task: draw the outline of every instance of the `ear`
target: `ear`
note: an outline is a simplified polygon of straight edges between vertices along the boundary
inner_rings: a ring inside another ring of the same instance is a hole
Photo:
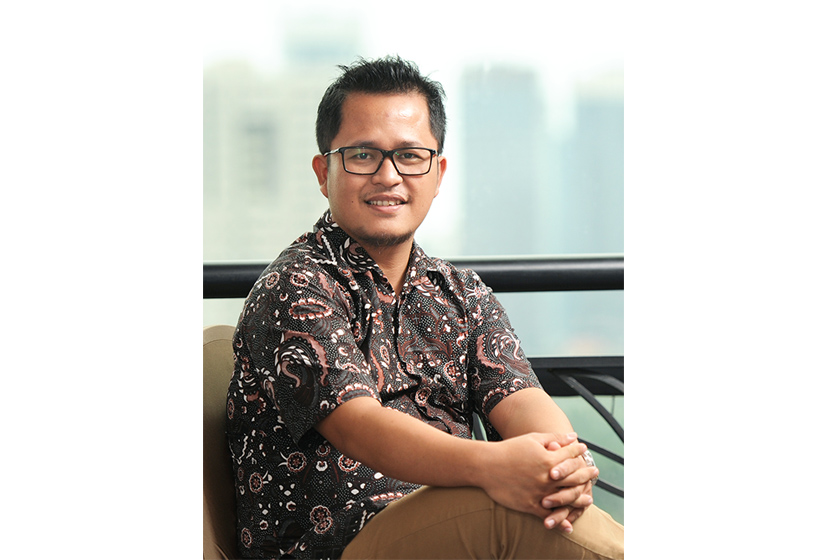
[[[435,193],[435,198],[439,194],[440,188],[441,183],[447,167],[447,158],[440,156],[438,158],[438,172],[437,183]]]
[[[320,186],[320,190],[324,196],[328,198],[327,183],[327,178],[329,173],[326,155],[324,156],[319,154],[314,157],[312,161],[312,167],[318,180]]]

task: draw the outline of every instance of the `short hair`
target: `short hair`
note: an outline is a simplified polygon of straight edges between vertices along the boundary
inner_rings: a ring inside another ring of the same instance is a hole
[[[425,96],[429,111],[431,131],[438,144],[437,151],[442,152],[445,138],[446,118],[443,100],[445,93],[441,84],[422,75],[415,63],[403,59],[398,56],[387,56],[383,58],[372,60],[358,59],[349,66],[341,65],[337,66],[344,72],[326,89],[318,108],[316,123],[316,139],[320,153],[328,153],[332,142],[337,135],[341,126],[343,104],[349,94],[354,93],[378,94],[383,93],[419,93]]]

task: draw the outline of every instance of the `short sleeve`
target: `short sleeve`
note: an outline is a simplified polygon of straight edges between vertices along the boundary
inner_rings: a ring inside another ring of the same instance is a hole
[[[541,386],[537,377],[534,373],[502,305],[492,292],[473,271],[466,271],[467,276],[465,290],[470,336],[468,351],[470,383],[473,393],[473,404],[477,412],[486,418],[495,406],[511,393],[527,388]]]
[[[356,339],[360,330],[354,315],[352,300],[344,288],[322,270],[305,268],[293,264],[279,270],[267,270],[254,287],[245,303],[235,341],[241,348],[241,367],[248,368],[276,408],[281,420],[296,442],[340,404],[362,395],[380,399],[367,362]]]

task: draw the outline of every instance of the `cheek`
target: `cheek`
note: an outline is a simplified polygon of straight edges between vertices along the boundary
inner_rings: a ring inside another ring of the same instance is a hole
[[[433,201],[437,196],[439,192],[438,188],[433,190],[431,190],[427,191],[427,193],[424,197],[426,205],[431,205]]]
[[[361,207],[358,201],[353,195],[339,187],[333,186],[329,198],[329,203],[334,215],[336,214],[347,217],[356,214]]]

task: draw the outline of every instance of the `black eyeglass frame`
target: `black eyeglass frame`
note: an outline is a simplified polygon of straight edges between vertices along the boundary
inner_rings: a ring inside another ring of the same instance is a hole
[[[420,176],[428,174],[431,171],[433,158],[440,153],[436,150],[423,147],[413,146],[400,148],[392,150],[386,150],[365,146],[346,146],[321,154],[324,156],[340,153],[342,157],[342,165],[345,172],[357,175],[375,175],[380,169],[386,158],[390,158],[395,169],[400,176]],[[345,151],[350,149],[362,149],[379,151],[383,156],[375,170],[367,173],[354,172],[347,169],[344,157]],[[394,154],[407,150],[424,150],[430,152],[429,167],[424,173],[405,173],[401,172],[393,156]]]

